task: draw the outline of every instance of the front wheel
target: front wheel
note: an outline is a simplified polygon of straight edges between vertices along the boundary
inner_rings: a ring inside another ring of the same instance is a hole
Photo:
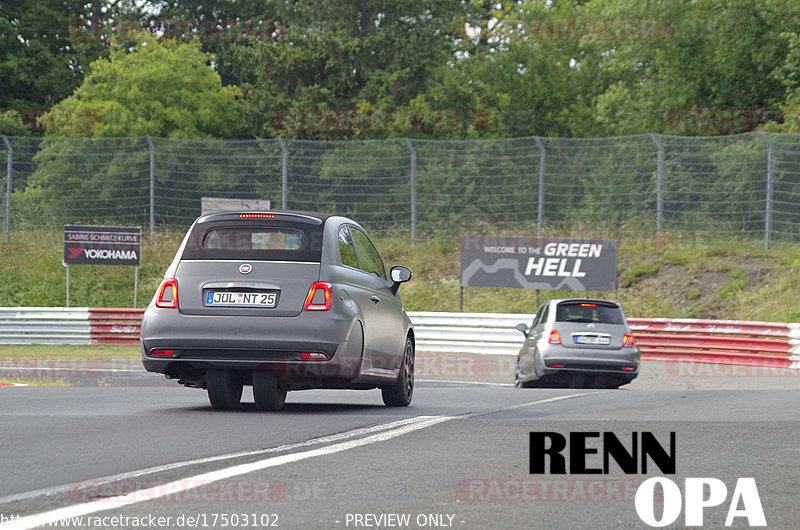
[[[221,369],[208,369],[206,372],[206,379],[207,391],[210,403],[216,410],[229,410],[237,408],[239,406],[243,389],[243,383],[241,374],[233,370]]]
[[[403,359],[397,381],[390,386],[381,387],[383,401],[386,406],[393,407],[401,407],[408,406],[411,402],[413,396],[414,384],[414,358],[415,356],[413,343],[410,337],[406,340]]]

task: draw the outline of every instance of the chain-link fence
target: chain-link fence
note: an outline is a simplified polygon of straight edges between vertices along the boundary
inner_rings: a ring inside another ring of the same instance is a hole
[[[763,240],[767,246],[774,241],[800,241],[800,134],[750,133],[721,137],[680,137],[655,134],[608,138],[525,138],[455,141],[393,139],[377,141],[240,140],[177,140],[158,138],[69,138],[1,137],[0,162],[6,171],[3,217],[6,238],[10,230],[81,223],[139,225],[151,230],[164,225],[184,227],[200,214],[201,196],[271,200],[274,207],[348,214],[374,230],[405,232],[414,240],[423,233],[491,230],[538,231],[600,230],[662,232],[704,240],[720,235]]]

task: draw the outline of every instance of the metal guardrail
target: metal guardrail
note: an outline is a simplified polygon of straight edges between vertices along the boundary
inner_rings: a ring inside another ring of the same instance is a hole
[[[39,307],[0,307],[0,344],[74,344],[78,345],[99,344],[138,344],[142,309],[108,308],[90,308],[86,307],[74,308]]]
[[[791,368],[800,369],[800,323],[784,323],[725,320],[640,318],[628,318],[643,359],[670,361],[698,362]],[[138,342],[143,309],[107,308],[64,308],[18,307],[0,309],[0,344],[134,344]],[[531,324],[535,314],[460,313],[438,312],[408,312],[415,328],[417,351],[429,352],[505,355],[516,355],[522,344],[522,335],[513,327],[519,323]]]
[[[523,335],[514,327],[520,323],[531,324],[536,314],[455,313],[443,312],[407,312],[414,325],[416,340],[416,350],[428,352],[445,352],[485,354],[516,355],[522,344]]]

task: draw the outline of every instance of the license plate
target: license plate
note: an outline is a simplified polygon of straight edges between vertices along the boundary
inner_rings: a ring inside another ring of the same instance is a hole
[[[574,335],[574,342],[577,344],[602,345],[610,345],[610,337],[606,336],[588,335]]]
[[[247,292],[213,291],[207,291],[205,301],[205,306],[231,306],[254,307],[275,308],[278,294],[276,291],[270,292],[257,292],[259,293]]]

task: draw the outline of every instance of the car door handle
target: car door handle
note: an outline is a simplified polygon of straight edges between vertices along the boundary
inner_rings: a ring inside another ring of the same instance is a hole
[[[381,301],[380,297],[379,297],[376,295],[372,295],[370,298],[373,302],[377,304],[378,303]]]

